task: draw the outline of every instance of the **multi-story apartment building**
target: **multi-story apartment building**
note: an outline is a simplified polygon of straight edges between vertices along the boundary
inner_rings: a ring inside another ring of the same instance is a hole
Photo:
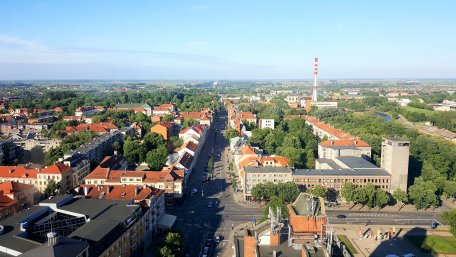
[[[45,200],[29,209],[1,221],[0,225],[9,229],[3,231],[0,235],[0,251],[2,255],[9,256],[47,256],[42,253],[53,252],[56,248],[67,256],[73,257],[99,256],[103,257],[114,256],[130,256],[143,254],[143,242],[146,232],[144,226],[148,219],[150,224],[150,217],[144,217],[145,213],[140,205],[135,204],[137,197],[129,197],[124,200],[91,199],[69,195],[61,195]],[[145,194],[146,199],[151,194]],[[102,198],[106,197],[106,192]]]
[[[164,167],[162,171],[136,171],[116,170],[112,170],[109,168],[102,168],[99,166],[89,174],[84,180],[86,185],[125,185],[148,186],[163,190],[164,190],[169,201],[182,198],[184,191],[185,184],[184,181],[185,171],[170,167]]]
[[[43,169],[38,169],[30,168],[23,166],[0,166],[0,182],[4,182],[9,181],[22,183],[26,184],[33,185],[38,191],[43,192],[51,180],[52,180],[59,184],[62,191],[65,192],[72,188],[73,184],[72,180],[73,178],[72,171],[70,167],[60,162],[56,163]]]
[[[27,139],[13,140],[13,143],[18,146],[24,149],[29,151],[33,148],[37,146],[41,147],[45,153],[46,152],[48,151],[52,148],[57,148],[60,144],[62,140],[60,139],[37,139],[31,138],[33,139]]]
[[[134,201],[134,204],[139,205],[144,209],[144,214],[141,219],[141,223],[143,228],[142,233],[142,248],[145,254],[155,238],[159,228],[166,229],[172,229],[164,220],[170,219],[175,221],[176,217],[165,213],[165,192],[166,191],[147,186],[127,185],[82,185],[79,187],[75,188],[75,194],[82,195],[87,198],[113,200],[130,200]]]
[[[94,166],[98,165],[103,159],[107,155],[111,154],[113,151],[112,146],[114,142],[122,142],[122,135],[126,129],[132,132],[132,128],[127,127],[115,132],[103,134],[92,141],[84,144],[69,153],[64,155],[64,160],[69,159],[73,159],[72,162],[75,163],[83,159],[86,159]]]

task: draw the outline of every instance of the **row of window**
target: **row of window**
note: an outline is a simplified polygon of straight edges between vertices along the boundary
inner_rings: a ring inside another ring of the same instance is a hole
[[[347,182],[358,183],[389,183],[389,179],[387,178],[380,179],[366,178],[355,179],[351,178],[343,179],[328,179],[314,178],[316,179],[311,178],[307,179],[308,178],[294,178],[293,181],[296,182],[307,182],[326,183],[343,183]]]

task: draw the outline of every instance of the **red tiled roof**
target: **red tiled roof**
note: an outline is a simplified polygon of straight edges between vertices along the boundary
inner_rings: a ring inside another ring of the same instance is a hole
[[[81,185],[81,188],[88,188],[87,196],[93,198],[99,199],[100,198],[113,200],[132,199],[140,201],[141,200],[148,199],[153,194],[155,198],[164,193],[164,190],[160,190],[146,186],[126,185],[105,185],[101,186],[91,185]],[[84,192],[84,190],[81,191]]]
[[[2,192],[5,194],[10,194],[16,192],[20,192],[24,190],[34,189],[33,188],[33,186],[31,185],[20,183],[12,181],[6,181],[2,183],[0,183],[0,192]]]
[[[1,192],[0,193],[0,209],[3,208],[11,206],[17,203],[17,201],[5,195]]]
[[[58,162],[48,167],[43,169],[40,173],[49,174],[63,174],[71,171],[71,168],[64,164],[65,163]]]
[[[0,166],[0,177],[17,178],[37,178],[37,173],[38,175],[39,170],[35,169],[29,169],[25,167],[21,166]]]
[[[256,155],[255,151],[250,147],[250,146],[246,145],[242,147],[241,150],[242,154],[246,155],[247,154],[254,154]]]

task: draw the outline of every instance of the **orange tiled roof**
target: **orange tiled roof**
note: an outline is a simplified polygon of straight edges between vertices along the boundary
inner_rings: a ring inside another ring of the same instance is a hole
[[[265,156],[267,157],[262,157],[260,160],[261,163],[264,164],[264,162],[269,161],[274,161],[274,162],[279,164],[283,166],[288,166],[289,162],[290,161],[286,158],[281,156]]]
[[[250,146],[246,145],[242,147],[241,150],[241,151],[243,155],[250,154],[254,154],[256,155],[255,151],[250,147]]]
[[[370,145],[363,141],[358,138],[353,138],[355,139],[349,139],[331,140],[327,140],[320,143],[321,146],[328,147],[356,147],[370,147]]]

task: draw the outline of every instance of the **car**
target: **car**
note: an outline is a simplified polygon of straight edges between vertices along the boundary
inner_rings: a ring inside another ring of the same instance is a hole
[[[215,242],[218,243],[221,241],[221,237],[218,235],[216,236],[215,237]]]
[[[408,254],[404,254],[403,257],[416,257],[416,255],[412,253],[406,253]]]
[[[209,247],[204,247],[203,252],[203,254],[208,254],[209,250]]]
[[[315,247],[314,246],[309,244],[305,244],[305,246],[308,252],[311,253],[315,253],[316,251],[315,252]]]
[[[199,190],[196,188],[192,188],[191,192],[194,193],[195,193]]]
[[[346,218],[346,215],[339,214],[341,215],[337,215],[336,217],[342,219]]]
[[[213,207],[212,206],[212,202],[209,202],[208,205],[209,208]]]

